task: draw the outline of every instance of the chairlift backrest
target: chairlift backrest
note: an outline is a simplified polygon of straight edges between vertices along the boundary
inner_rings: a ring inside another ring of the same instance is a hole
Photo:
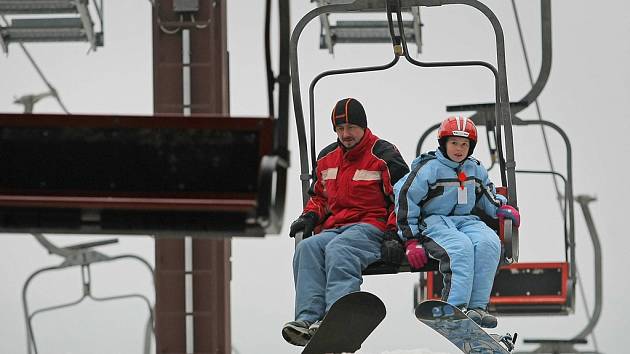
[[[183,119],[179,116],[143,117],[60,115],[22,115],[0,114],[0,146],[5,153],[0,158],[0,167],[13,172],[0,177],[0,232],[76,233],[81,234],[105,233],[112,234],[226,236],[262,236],[272,228],[278,228],[278,218],[283,213],[274,209],[284,201],[284,195],[272,197],[274,172],[278,174],[277,183],[284,182],[286,166],[272,151],[274,125],[272,118],[190,117]]]

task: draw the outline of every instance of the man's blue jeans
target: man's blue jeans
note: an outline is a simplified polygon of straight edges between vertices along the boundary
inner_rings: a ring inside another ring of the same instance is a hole
[[[299,242],[294,254],[293,267],[296,292],[295,309],[295,319],[308,321],[312,323],[323,318],[333,303],[346,294],[359,290],[362,283],[362,270],[372,263],[380,259],[380,249],[382,238],[382,231],[370,224],[364,223],[348,225],[334,229],[328,229]]]

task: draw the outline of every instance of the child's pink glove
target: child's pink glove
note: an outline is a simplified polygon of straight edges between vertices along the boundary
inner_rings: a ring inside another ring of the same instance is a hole
[[[502,224],[505,217],[511,220],[512,220],[513,224],[516,228],[520,226],[520,214],[518,210],[513,207],[509,205],[503,205],[498,208],[497,213],[497,217],[499,218],[499,222]]]
[[[418,240],[408,240],[406,243],[406,254],[408,261],[412,268],[417,269],[421,268],[428,262],[428,258],[426,254],[424,249],[418,244]]]

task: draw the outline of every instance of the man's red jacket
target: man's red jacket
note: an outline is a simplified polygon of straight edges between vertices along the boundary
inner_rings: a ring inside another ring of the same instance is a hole
[[[373,135],[367,127],[363,137],[354,148],[347,150],[338,141],[324,148],[319,154],[317,161],[316,172],[309,192],[311,196],[305,208],[303,213],[314,212],[318,217],[320,229],[333,228],[354,223],[370,223],[382,231],[396,228],[395,223],[388,223],[388,219],[393,212],[393,185],[409,171],[408,167],[396,147],[392,144]]]

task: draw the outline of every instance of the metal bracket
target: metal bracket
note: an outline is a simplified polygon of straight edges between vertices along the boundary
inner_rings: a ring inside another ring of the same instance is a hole
[[[73,1],[74,5],[75,5],[80,16],[81,22],[83,25],[83,29],[86,36],[87,40],[90,44],[90,50],[96,50],[96,36],[94,30],[93,23],[89,11],[87,7],[87,1],[83,0],[77,0]]]
[[[6,41],[5,43],[3,29],[5,27],[0,26],[0,46],[5,54],[8,54],[8,44]]]
[[[173,5],[173,11],[181,13],[182,12],[195,12],[199,11],[199,0],[174,0]]]

